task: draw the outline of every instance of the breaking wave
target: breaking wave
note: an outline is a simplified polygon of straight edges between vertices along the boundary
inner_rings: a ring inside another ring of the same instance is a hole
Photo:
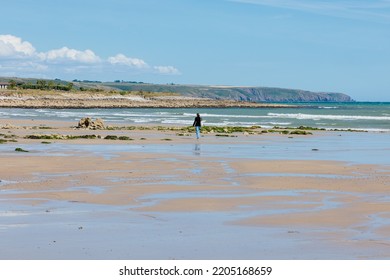
[[[279,118],[295,119],[304,120],[320,120],[324,119],[329,120],[344,120],[348,121],[359,120],[373,120],[384,121],[389,120],[390,122],[390,116],[374,116],[344,115],[323,115],[303,114],[299,113],[295,114],[277,113],[268,113],[268,116]]]

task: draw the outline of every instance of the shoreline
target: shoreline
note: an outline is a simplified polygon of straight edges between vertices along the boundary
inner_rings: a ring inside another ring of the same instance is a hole
[[[228,107],[210,108],[163,108],[159,107],[153,108],[101,108],[97,109],[79,108],[63,109],[35,108],[25,109],[5,108],[0,110],[0,118],[20,119],[24,118],[56,120],[68,120],[75,121],[85,117],[98,117],[108,124],[118,123],[125,125],[155,124],[161,126],[192,126],[194,113],[199,113],[203,118],[203,125],[208,126],[240,126],[245,127],[260,126],[266,129],[286,129],[304,127],[311,130],[358,131],[390,132],[387,113],[388,105],[384,106],[368,105],[367,107],[353,106],[342,104],[327,107],[317,104],[312,107],[284,108],[273,107],[249,108]]]
[[[219,100],[204,98],[196,98],[180,96],[145,96],[133,94],[123,95],[117,93],[113,94],[105,93],[90,93],[80,92],[74,93],[52,92],[32,92],[20,93],[12,91],[2,91],[0,94],[0,108],[13,108],[36,109],[44,108],[49,109],[87,109],[110,108],[291,108],[299,107],[294,105],[269,103],[259,103],[228,100]]]

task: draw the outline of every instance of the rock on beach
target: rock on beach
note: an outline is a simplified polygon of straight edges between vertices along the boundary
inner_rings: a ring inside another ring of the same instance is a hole
[[[86,118],[82,118],[79,122],[77,128],[92,129],[92,130],[105,129],[105,125],[102,119],[99,118],[95,120],[90,119],[92,118],[87,117]]]

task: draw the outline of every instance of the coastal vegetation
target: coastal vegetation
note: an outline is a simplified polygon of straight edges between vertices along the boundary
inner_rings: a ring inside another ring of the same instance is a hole
[[[109,140],[115,140],[130,141],[135,140],[127,136],[120,136],[112,135],[108,135],[104,137],[104,139]]]
[[[21,148],[15,148],[15,151],[18,152],[30,152]]]
[[[241,134],[245,136],[272,133],[290,136],[289,139],[293,135],[312,135],[314,131],[322,131],[326,129],[311,127],[306,127],[302,126],[298,127],[280,127],[276,126],[270,129],[265,129],[259,126],[244,127],[238,126],[203,126],[201,129],[202,134],[207,135],[213,135],[217,137],[236,137]],[[73,135],[69,134],[59,134],[55,133],[49,134],[42,133],[42,134],[35,133],[26,135],[22,138],[36,140],[64,140],[87,139],[97,139],[112,140],[131,141],[136,140],[128,135],[118,135],[114,134],[102,135],[96,133],[92,134]],[[165,126],[106,126],[97,130],[102,131],[149,131],[174,132],[177,137],[187,137],[192,136],[195,132],[194,127],[190,126],[181,127]],[[18,135],[10,134],[0,134],[0,145],[9,142],[17,142]],[[20,127],[27,130],[47,130],[49,127],[43,125],[42,126],[26,127]],[[362,132],[361,130],[353,130],[349,129],[343,130],[333,129],[329,131]],[[76,127],[70,127],[79,130],[89,130],[85,128],[80,128]],[[41,144],[49,144],[52,142],[44,141]],[[171,138],[164,138],[165,141],[171,141]],[[138,140],[146,140],[146,138],[142,137]],[[57,128],[50,127],[50,128],[54,130]],[[19,129],[17,126],[13,128]]]
[[[3,144],[9,142],[17,142],[16,137],[17,139],[17,136],[13,134],[5,134],[1,133],[0,136],[1,137],[0,140],[0,144]]]
[[[9,81],[9,89],[13,90],[22,89],[49,90],[70,91],[74,88],[74,84],[70,82],[64,82],[60,80],[52,81],[54,80],[36,80],[35,83],[31,81],[25,82],[21,81],[17,81],[12,79],[10,80]]]
[[[263,129],[259,126],[245,127],[229,127],[205,126],[202,129],[202,134],[209,134],[218,137],[237,137],[239,134],[247,136],[252,135],[257,135],[265,133],[274,133],[288,135],[312,135],[312,132],[306,130],[296,129]],[[103,136],[96,134],[73,135],[61,134],[32,134],[24,136],[25,139],[46,140],[63,140],[86,139],[95,139],[114,140],[131,141],[135,139],[125,135],[119,135],[111,134]],[[112,131],[135,130],[150,130],[148,131],[176,132],[176,136],[182,137],[183,136],[191,136],[195,129],[191,126],[185,127],[165,127],[161,126],[139,127],[131,126],[129,127],[108,127],[102,130]],[[172,138],[164,138],[165,141],[172,141]],[[147,138],[140,138],[140,140],[144,140]]]

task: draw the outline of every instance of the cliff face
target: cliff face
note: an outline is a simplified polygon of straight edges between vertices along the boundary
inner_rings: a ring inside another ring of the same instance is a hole
[[[215,88],[212,87],[208,88],[201,88],[195,91],[189,92],[189,95],[206,97],[216,99],[231,99],[239,101],[262,102],[352,102],[353,100],[351,97],[345,94],[339,93],[314,92],[299,90],[275,88],[267,88],[259,87],[247,88],[243,87],[225,88]]]
[[[351,102],[353,101],[351,97],[345,94],[339,93],[312,92],[308,91],[286,89],[270,88],[249,88],[245,89],[237,89],[242,93],[240,97],[247,101],[264,102]]]

